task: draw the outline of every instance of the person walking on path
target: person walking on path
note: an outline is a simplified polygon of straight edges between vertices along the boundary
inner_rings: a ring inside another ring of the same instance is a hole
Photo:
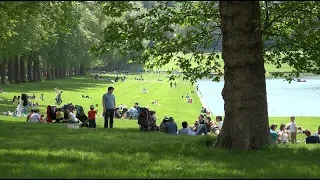
[[[103,95],[102,100],[103,109],[104,117],[104,128],[108,128],[108,119],[110,118],[109,124],[110,128],[113,128],[113,119],[116,105],[115,100],[115,96],[113,94],[114,88],[112,87],[108,87],[108,92]]]

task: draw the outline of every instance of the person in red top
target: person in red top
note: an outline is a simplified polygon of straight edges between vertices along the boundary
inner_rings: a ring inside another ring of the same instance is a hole
[[[96,128],[96,122],[95,117],[97,113],[97,110],[94,110],[94,105],[90,105],[90,111],[88,111],[89,128]]]

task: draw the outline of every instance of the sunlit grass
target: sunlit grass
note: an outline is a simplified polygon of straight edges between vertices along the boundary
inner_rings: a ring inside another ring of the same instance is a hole
[[[103,118],[97,118],[97,131],[85,128],[75,129],[68,129],[65,124],[44,123],[40,124],[26,123],[24,118],[5,116],[0,116],[0,178],[151,178],[320,178],[320,145],[294,144],[284,144],[259,150],[245,151],[214,149],[207,146],[212,144],[215,138],[214,136],[174,136],[157,132],[139,132],[137,121],[116,119],[114,129],[103,129]],[[156,110],[159,118],[158,126],[164,115],[173,115],[180,129],[182,121],[187,120],[191,125],[199,114],[201,104],[197,96],[192,94],[195,103],[189,104],[180,96],[194,89],[189,83],[179,80],[177,88],[170,88],[165,76],[145,74],[144,78],[149,81],[143,82],[132,80],[133,76],[128,76],[128,82],[112,84],[115,88],[114,92],[117,99],[117,104],[123,103],[130,107],[136,102]],[[44,92],[45,101],[40,101],[42,113],[48,104],[53,104],[55,95],[53,88],[57,86],[64,91],[63,98],[64,102],[72,102],[83,106],[87,112],[90,104],[99,104],[98,109],[101,113],[101,99],[102,95],[110,84],[97,80],[93,80],[87,77],[60,80],[26,84],[2,86],[3,90],[10,94],[1,94],[1,98],[10,100],[13,95],[18,95],[23,91],[29,94],[35,93],[37,97]],[[320,124],[320,117],[296,117],[297,124],[314,132]],[[270,117],[270,123],[289,123],[289,118]],[[0,111],[10,110],[10,102],[1,100]],[[299,134],[297,140],[301,141],[305,140],[305,135]],[[141,91],[144,86],[150,92],[144,95]],[[160,105],[151,105],[151,101],[160,100]],[[81,94],[88,95],[93,99],[82,99]],[[162,82],[153,81],[158,78],[163,79]]]

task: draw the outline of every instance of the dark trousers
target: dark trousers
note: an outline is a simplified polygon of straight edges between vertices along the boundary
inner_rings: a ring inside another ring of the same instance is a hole
[[[93,120],[90,119],[89,122],[89,128],[96,128],[96,120],[95,119]]]
[[[110,117],[110,123],[109,121],[110,128],[114,128],[113,127],[114,120],[113,122],[114,114],[114,109],[106,109],[106,111],[104,115],[104,120],[105,120],[104,124],[104,128],[108,128],[108,120]]]

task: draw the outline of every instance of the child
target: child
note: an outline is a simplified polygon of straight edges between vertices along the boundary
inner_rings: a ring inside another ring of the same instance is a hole
[[[292,143],[296,143],[297,142],[296,138],[297,132],[297,125],[295,121],[295,117],[293,116],[291,116],[290,119],[291,122],[290,127],[291,141]]]
[[[60,108],[58,108],[56,114],[56,122],[59,123],[62,119],[63,121],[64,116],[62,114],[62,109]]]
[[[95,117],[97,113],[97,110],[94,110],[94,105],[90,105],[90,111],[88,111],[89,128],[96,128],[96,122]]]
[[[63,92],[62,89],[61,92],[60,90],[56,96],[55,101],[56,99],[56,104],[60,105],[62,103],[62,99],[61,96]]]
[[[45,119],[43,114],[41,114],[40,118],[40,122],[44,122]]]

